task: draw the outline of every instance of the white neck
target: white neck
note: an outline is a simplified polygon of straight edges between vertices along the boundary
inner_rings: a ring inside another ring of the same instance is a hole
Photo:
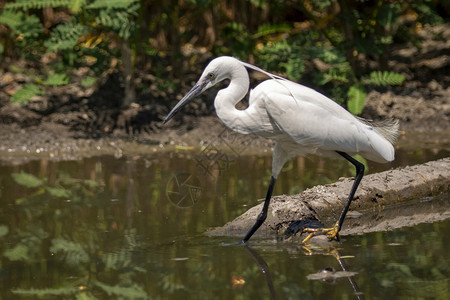
[[[246,133],[242,131],[242,118],[246,114],[245,110],[239,110],[235,108],[236,104],[242,100],[247,93],[249,88],[249,82],[250,84],[248,73],[244,66],[237,61],[226,67],[230,70],[228,70],[226,78],[230,79],[230,83],[228,87],[219,91],[214,102],[215,109],[218,116],[229,128],[239,132]]]

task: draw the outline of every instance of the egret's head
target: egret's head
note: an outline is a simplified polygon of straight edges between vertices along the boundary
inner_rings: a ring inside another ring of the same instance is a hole
[[[219,57],[211,61],[206,67],[197,83],[192,88],[175,106],[169,113],[163,122],[164,125],[167,122],[185,105],[196,97],[202,94],[203,92],[212,87],[217,83],[222,81],[222,80],[230,78],[232,70],[232,66],[239,62],[237,59],[231,57],[223,56],[224,57]]]

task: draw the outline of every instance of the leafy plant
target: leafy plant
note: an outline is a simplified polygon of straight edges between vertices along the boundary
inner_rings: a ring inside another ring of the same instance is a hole
[[[139,65],[150,66],[156,81],[173,77],[182,80],[185,71],[192,68],[205,52],[211,52],[215,55],[232,55],[254,63],[270,71],[283,73],[292,80],[300,80],[328,95],[340,103],[359,108],[362,103],[362,86],[373,85],[394,85],[402,82],[402,77],[389,72],[389,54],[393,44],[399,42],[408,42],[420,46],[420,37],[415,33],[427,24],[439,24],[445,22],[446,15],[437,11],[449,5],[431,1],[356,1],[352,2],[335,0],[317,1],[287,1],[249,0],[238,6],[220,1],[195,0],[176,2],[155,1],[152,5],[140,0],[17,0],[6,2],[0,14],[0,22],[8,28],[7,37],[0,42],[0,53],[38,61],[47,52],[54,52],[58,57],[37,76],[43,78],[54,73],[65,73],[70,75],[70,71],[82,67],[89,67],[91,77],[98,78],[118,62],[122,62],[128,99],[133,98],[133,72],[136,61],[143,62]],[[43,8],[56,12],[62,17],[46,23]]]
[[[120,52],[130,47],[122,46],[136,40],[131,39],[136,33],[138,27],[136,21],[140,4],[140,0],[118,0],[112,1],[96,0],[92,1],[86,0],[50,0],[38,1],[18,0],[14,2],[7,2],[0,14],[0,22],[8,26],[11,42],[6,45],[13,45],[21,49],[22,56],[39,60],[45,52],[53,52],[58,54],[61,60],[55,60],[56,64],[48,67],[53,68],[49,73],[58,73],[62,70],[77,68],[88,64],[91,70],[97,75],[102,74],[110,65],[111,60],[120,58]],[[49,28],[44,28],[39,17],[39,11],[44,8],[57,10],[66,17],[58,21]],[[39,89],[28,86],[11,100],[23,104],[35,95],[45,93],[47,89]],[[50,86],[61,86],[69,83],[67,76],[51,75],[42,84]],[[111,42],[115,42],[118,38],[122,40],[118,47],[111,47]],[[129,74],[133,68],[124,68]],[[124,60],[132,54],[122,55]],[[57,65],[62,61],[64,67]],[[46,77],[45,72],[39,77]],[[132,48],[137,49],[136,44]],[[125,78],[129,78],[127,73]]]
[[[55,74],[49,75],[45,81],[43,82],[45,85],[56,86],[60,86],[65,85],[69,83],[69,78],[66,74],[56,73]]]
[[[20,104],[21,105],[27,102],[33,97],[35,96],[44,94],[44,90],[37,85],[33,84],[25,84],[21,89],[17,90],[11,99],[11,102]]]
[[[366,96],[367,96],[364,90],[364,87],[360,84],[356,84],[352,86],[351,86],[347,94],[348,98],[347,105],[348,110],[354,114],[359,114],[361,113],[365,103]]]
[[[365,84],[370,84],[382,86],[393,85],[400,85],[404,82],[405,78],[404,75],[397,73],[385,71],[374,71],[372,72],[371,72],[368,78],[363,78],[362,81]]]
[[[90,87],[94,85],[97,81],[97,79],[93,77],[88,76],[88,77],[83,78],[81,82],[81,85],[84,87]]]
[[[369,77],[362,77],[361,83],[357,83],[350,87],[347,94],[348,99],[347,104],[348,110],[354,114],[360,114],[364,108],[366,96],[365,90],[363,84],[370,85],[386,86],[401,85],[406,78],[401,74],[392,72],[384,71],[374,71],[370,73]]]
[[[26,9],[24,10],[33,9],[39,9],[47,7],[60,7],[62,6],[69,7],[72,1],[70,0],[36,0],[32,1],[26,0],[17,0],[14,2],[10,2],[5,4],[5,9]]]
[[[37,38],[43,31],[43,27],[39,19],[36,15],[27,16],[22,12],[5,9],[0,12],[0,22],[8,26],[16,35],[19,42],[23,41],[25,39],[30,39]]]
[[[96,0],[92,4],[88,5],[87,9],[93,9],[98,10],[99,15],[95,19],[95,23],[108,27],[118,34],[121,38],[126,39],[130,38],[130,37],[136,29],[136,23],[129,17],[133,16],[137,16],[137,12],[140,6],[138,0],[118,0],[114,1]]]
[[[73,24],[67,23],[69,24],[62,24],[55,27],[52,31],[50,38],[45,41],[44,44],[47,48],[47,52],[56,52],[60,50],[65,50],[72,49],[76,46],[81,35],[85,34],[87,29],[84,25],[78,24]]]

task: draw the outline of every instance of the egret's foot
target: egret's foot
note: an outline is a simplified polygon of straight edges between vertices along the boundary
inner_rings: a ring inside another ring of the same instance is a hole
[[[338,223],[336,223],[333,227],[329,228],[304,228],[301,233],[301,234],[305,233],[309,233],[306,238],[302,239],[302,244],[306,244],[313,236],[321,235],[325,235],[330,241],[334,239],[339,240],[339,234],[338,236],[339,228]]]

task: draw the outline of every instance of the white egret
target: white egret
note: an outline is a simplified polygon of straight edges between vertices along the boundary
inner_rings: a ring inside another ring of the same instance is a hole
[[[356,167],[356,176],[346,204],[336,224],[332,228],[312,229],[303,229],[309,234],[302,242],[306,242],[312,235],[323,234],[330,239],[337,238],[352,200],[364,173],[364,165],[350,156],[358,154],[367,159],[378,162],[388,162],[394,160],[394,149],[393,144],[398,134],[398,120],[391,120],[375,123],[356,117],[332,100],[312,89],[272,74],[252,65],[231,57],[223,56],[215,59],[210,62],[195,85],[176,105],[167,116],[164,123],[168,121],[188,102],[216,84],[226,79],[230,80],[228,87],[219,91],[214,101],[215,110],[218,116],[227,127],[242,134],[254,134],[272,139],[276,142],[273,153],[272,174],[263,208],[254,225],[243,238],[242,243],[246,243],[266,219],[274,184],[284,164],[295,156],[312,154],[330,157],[344,157]],[[261,83],[250,91],[248,108],[240,110],[235,107],[249,91],[250,80],[246,68],[262,72],[271,78]]]

